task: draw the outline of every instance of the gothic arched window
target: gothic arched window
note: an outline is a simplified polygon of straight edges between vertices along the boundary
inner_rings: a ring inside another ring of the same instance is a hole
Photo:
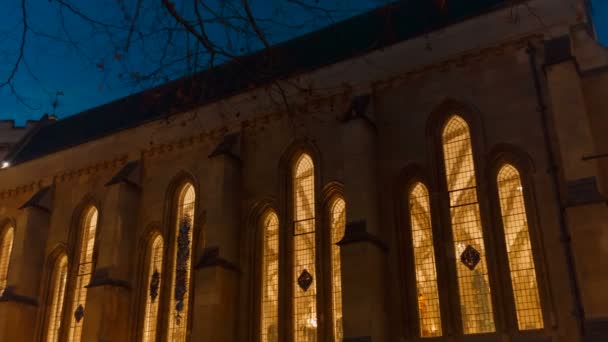
[[[50,291],[50,307],[48,311],[49,316],[48,318],[47,335],[46,342],[55,342],[59,341],[62,320],[66,285],[67,281],[68,265],[68,261],[67,256],[64,254],[57,258],[53,267],[51,278]]]
[[[90,282],[94,267],[93,262],[93,256],[98,218],[98,210],[94,207],[90,207],[85,213],[82,221],[80,245],[78,251],[78,262],[76,272],[76,281],[72,303],[71,318],[70,316],[69,342],[79,342],[81,339],[82,329],[84,321],[87,292],[87,287]]]
[[[146,287],[146,301],[143,324],[143,331],[142,342],[152,342],[156,341],[157,331],[158,317],[159,297],[162,275],[163,251],[164,245],[162,236],[157,235],[151,242],[148,248],[148,256],[149,254],[146,282],[144,283]]]
[[[262,218],[262,242],[263,246],[262,251],[262,284],[261,289],[262,293],[261,314],[261,342],[278,342],[279,294],[279,223],[277,215],[273,210],[269,210]]]
[[[435,256],[431,216],[429,192],[423,183],[417,182],[412,187],[408,196],[408,204],[415,269],[415,275],[419,325],[421,337],[433,337],[442,335],[442,329]]]
[[[7,279],[11,253],[13,244],[14,236],[14,228],[9,225],[3,230],[0,240],[0,296],[2,296],[7,284]]]
[[[515,302],[516,313],[519,330],[543,329],[543,321],[534,261],[531,244],[525,203],[520,175],[516,168],[509,164],[505,164],[500,169],[497,176],[498,189],[502,221],[504,230],[509,269]]]
[[[442,140],[444,160],[450,211],[452,233],[455,253],[461,315],[464,334],[473,334],[495,332],[495,327],[491,292],[486,257],[486,251],[477,195],[477,182],[469,127],[462,117],[454,115],[448,120],[443,129]]]
[[[292,176],[293,202],[293,275],[294,279],[293,286],[294,342],[300,342],[317,341],[317,314],[316,255],[316,235],[315,212],[314,166],[311,157],[303,153],[294,164]]]
[[[334,337],[335,341],[340,342],[343,340],[342,307],[342,283],[341,270],[340,247],[336,244],[344,238],[346,218],[345,202],[340,196],[333,201],[330,209],[331,249],[331,277],[333,300],[333,321]]]
[[[175,228],[175,242],[174,246],[171,285],[171,292],[168,337],[168,341],[173,342],[182,342],[186,341],[189,309],[190,286],[193,232],[195,213],[195,202],[196,196],[194,187],[191,183],[187,183],[180,188],[178,195]]]

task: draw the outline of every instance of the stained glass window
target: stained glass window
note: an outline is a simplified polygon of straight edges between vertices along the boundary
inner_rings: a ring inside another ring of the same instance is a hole
[[[278,319],[279,277],[279,223],[278,218],[274,211],[269,211],[264,216],[262,220],[263,240],[262,281],[262,299],[261,332],[261,342],[278,342]]]
[[[51,277],[51,284],[50,289],[51,299],[49,311],[47,338],[46,337],[47,342],[55,342],[59,341],[59,337],[63,312],[64,300],[66,284],[67,280],[68,262],[66,255],[63,255],[57,259]]]
[[[442,134],[443,151],[449,196],[452,233],[455,252],[461,314],[464,334],[471,334],[495,332],[493,309],[486,258],[486,253],[477,194],[476,177],[470,133],[468,125],[461,117],[454,115],[447,121]]]
[[[158,317],[159,295],[161,283],[162,275],[163,249],[163,241],[162,236],[158,235],[153,239],[149,249],[149,264],[147,272],[146,291],[146,302],[143,327],[143,342],[152,342],[156,341]]]
[[[14,230],[12,226],[9,226],[4,229],[4,233],[1,238],[0,243],[0,296],[2,295],[7,285],[7,281],[8,271],[9,265],[13,242],[14,236]]]
[[[542,314],[534,262],[531,245],[522,185],[519,173],[513,166],[506,164],[500,170],[497,177],[501,210],[512,285],[514,296],[519,330],[543,329],[543,324]]]
[[[315,260],[316,256],[315,233],[315,205],[314,172],[313,162],[310,155],[304,154],[299,157],[294,166],[293,179],[294,211],[293,241],[294,251],[293,270],[294,282],[293,286],[294,326],[294,341],[299,342],[309,342],[317,340],[317,312],[316,289],[316,273]]]
[[[87,286],[90,282],[91,276],[93,272],[93,256],[96,231],[98,219],[98,212],[95,207],[91,207],[86,211],[83,222],[82,235],[79,248],[78,265],[76,279],[76,285],[74,289],[74,295],[71,312],[69,334],[69,342],[79,342],[81,339],[82,329],[84,321],[87,292]]]
[[[418,182],[412,188],[409,194],[409,210],[415,268],[415,272],[418,312],[420,332],[421,337],[433,337],[442,335],[442,331],[435,258],[429,196],[428,190],[423,184]]]
[[[341,198],[335,199],[331,208],[330,219],[331,217],[331,255],[332,275],[333,311],[333,315],[334,325],[333,323],[335,342],[343,342],[342,306],[342,281],[341,270],[340,247],[336,244],[344,238],[346,216],[345,215],[345,201]]]
[[[175,233],[176,231],[173,259],[171,285],[171,293],[168,337],[168,341],[173,342],[182,342],[186,341],[187,333],[189,306],[190,278],[192,249],[192,231],[194,226],[195,204],[196,193],[192,184],[188,183],[179,190]]]

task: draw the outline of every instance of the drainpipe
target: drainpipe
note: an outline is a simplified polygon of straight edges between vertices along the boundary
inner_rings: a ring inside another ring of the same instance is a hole
[[[537,66],[537,60],[536,49],[530,42],[526,51],[529,57],[529,61],[535,88],[539,114],[543,132],[543,136],[549,165],[548,172],[551,178],[555,202],[559,209],[559,217],[560,239],[562,243],[565,256],[570,288],[571,288],[574,311],[574,315],[577,321],[580,337],[584,336],[584,317],[585,315],[580,293],[580,288],[578,283],[573,251],[571,243],[571,236],[570,229],[567,223],[564,203],[562,197],[560,190],[560,183],[557,171],[558,167],[549,132],[547,114],[547,108],[544,103],[541,83]]]

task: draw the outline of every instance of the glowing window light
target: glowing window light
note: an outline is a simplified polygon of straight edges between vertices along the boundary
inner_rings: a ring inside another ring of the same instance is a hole
[[[262,219],[263,247],[262,264],[262,299],[261,306],[262,310],[261,321],[261,342],[278,342],[279,292],[279,223],[277,215],[274,211],[269,211]]]
[[[143,325],[143,342],[152,342],[156,341],[158,318],[159,296],[161,285],[161,281],[163,272],[162,268],[163,258],[163,249],[164,245],[162,236],[158,235],[152,240],[149,249],[149,256],[150,256],[146,282],[144,283],[146,287],[146,302]]]
[[[51,287],[51,303],[49,311],[49,319],[46,342],[55,342],[59,341],[59,334],[61,327],[65,294],[65,290],[67,281],[68,263],[67,256],[63,255],[56,261],[51,280],[52,282]]]
[[[468,125],[461,117],[454,115],[447,121],[442,134],[443,151],[450,207],[452,233],[454,242],[461,314],[464,334],[474,334],[494,332],[495,328],[491,291],[485,254],[485,249],[477,193],[476,178],[470,134]],[[475,251],[479,256],[472,269],[463,262],[464,253],[468,251]]]
[[[343,316],[342,311],[342,281],[341,270],[340,247],[336,244],[344,238],[346,217],[345,212],[345,201],[341,198],[334,199],[334,201],[330,211],[331,225],[331,255],[332,275],[331,273],[333,300],[333,321],[334,337],[336,342],[341,342],[343,339],[343,325],[342,320]]]
[[[294,342],[309,342],[317,340],[317,314],[316,283],[316,268],[315,264],[316,256],[315,227],[314,170],[313,162],[309,155],[303,153],[294,165],[293,189],[294,199],[294,209],[293,244],[294,248],[293,273],[294,278],[293,289],[294,295],[293,299],[294,313]]]
[[[421,337],[433,337],[442,335],[441,317],[437,281],[437,277],[431,218],[429,194],[427,188],[421,183],[416,183],[412,188],[409,195],[409,209],[414,257],[417,295],[418,313],[420,332]]]
[[[518,326],[519,330],[543,329],[542,313],[532,250],[527,219],[525,203],[522,191],[523,190],[519,173],[513,166],[506,164],[499,170],[497,178],[502,220],[505,233],[505,238],[512,286],[514,295]]]
[[[72,305],[72,309],[70,313],[69,342],[78,342],[81,340],[82,328],[84,323],[87,293],[87,286],[89,285],[93,271],[93,256],[96,231],[98,219],[98,212],[95,207],[91,207],[86,213],[84,217],[83,223],[82,239],[80,243],[80,249],[76,279],[76,283]]]
[[[9,266],[14,237],[14,228],[11,226],[9,226],[4,229],[4,233],[0,241],[0,296],[2,295],[6,287],[7,283],[8,270]]]
[[[187,338],[187,332],[189,308],[189,299],[191,270],[192,248],[192,231],[194,226],[195,210],[195,200],[196,194],[192,184],[188,183],[181,188],[179,193],[175,231],[176,236],[173,250],[173,259],[171,283],[171,296],[169,312],[168,342],[185,342]],[[179,232],[184,219],[189,220],[190,228],[187,233],[187,240],[188,255],[185,266],[185,275],[184,294],[182,303],[178,311],[177,302],[174,295],[176,288],[176,267],[178,262]]]

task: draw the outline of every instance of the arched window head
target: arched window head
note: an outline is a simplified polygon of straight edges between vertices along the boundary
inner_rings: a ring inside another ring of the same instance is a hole
[[[471,138],[468,124],[460,117],[454,114],[445,124],[442,135],[443,152],[447,187],[449,198],[452,234],[453,238],[458,282],[461,315],[464,334],[474,334],[494,332],[495,327],[484,240],[477,194],[476,176]]]
[[[159,294],[161,286],[163,258],[164,245],[162,236],[157,235],[151,242],[148,248],[148,255],[147,276],[145,284],[146,288],[146,303],[144,315],[142,342],[156,342],[158,318]]]
[[[85,211],[81,224],[81,235],[78,248],[78,265],[76,277],[76,283],[74,287],[74,296],[72,302],[72,309],[70,313],[70,317],[69,342],[79,342],[81,339],[82,329],[84,322],[86,310],[85,309],[87,294],[87,287],[90,282],[94,267],[93,262],[93,257],[98,219],[98,211],[94,206]]]
[[[49,287],[50,299],[50,306],[48,312],[48,320],[47,335],[46,342],[55,342],[59,341],[62,320],[66,285],[67,281],[68,265],[68,261],[67,256],[64,254],[57,258],[53,268],[50,281],[51,283]]]
[[[261,312],[261,342],[278,342],[279,292],[279,223],[277,215],[273,210],[269,210],[262,218],[261,226],[262,232],[262,284],[261,289],[262,293]]]
[[[437,276],[432,228],[429,193],[427,189],[422,183],[418,182],[413,185],[409,194],[408,202],[415,268],[415,273],[417,296],[418,314],[420,333],[420,337],[433,337],[442,335],[442,330],[440,309],[437,280]]]
[[[169,318],[168,341],[173,342],[186,342],[189,310],[190,285],[192,250],[192,243],[195,212],[195,204],[196,196],[194,187],[191,183],[187,183],[179,189],[176,214],[175,233],[175,243],[173,247],[173,262],[171,282],[171,296],[169,312]]]
[[[317,310],[316,287],[316,271],[315,262],[316,258],[315,231],[315,200],[314,177],[314,166],[311,157],[303,153],[294,164],[292,180],[293,200],[293,216],[294,220],[293,229],[293,280],[294,341],[300,342],[317,341]]]
[[[519,173],[512,165],[506,164],[499,170],[497,179],[502,220],[505,236],[506,247],[508,258],[518,324],[519,330],[543,329],[543,323],[541,307],[529,230],[522,183]]]
[[[343,342],[342,303],[342,282],[341,267],[340,248],[337,244],[344,237],[346,221],[345,202],[342,198],[338,197],[332,203],[330,211],[331,247],[331,276],[333,300],[333,319],[334,337],[336,342]]]
[[[7,279],[11,253],[13,244],[14,236],[14,229],[11,225],[7,225],[4,229],[0,238],[0,295],[1,297],[7,285]]]

